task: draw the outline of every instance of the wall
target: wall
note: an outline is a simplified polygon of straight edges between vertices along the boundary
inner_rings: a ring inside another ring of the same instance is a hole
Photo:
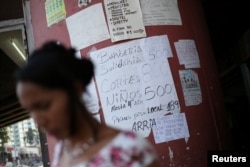
[[[178,3],[182,21],[182,25],[180,26],[171,25],[159,26],[146,26],[147,37],[151,36],[167,34],[168,36],[173,53],[173,58],[169,59],[169,62],[173,77],[182,112],[185,112],[186,118],[187,120],[190,137],[186,139],[180,139],[159,144],[154,144],[153,134],[151,132],[148,138],[154,145],[158,152],[160,157],[162,167],[171,166],[185,166],[200,167],[207,166],[207,150],[220,150],[230,148],[231,143],[227,117],[224,106],[215,62],[208,32],[200,0],[191,0],[187,1],[183,0],[179,0]],[[201,68],[192,69],[198,74],[201,87],[202,97],[202,103],[194,106],[185,106],[184,98],[180,80],[178,70],[184,69],[183,65],[180,65],[177,56],[174,44],[173,43],[181,39],[192,39],[195,41],[200,61]],[[70,47],[70,40],[65,20],[64,20],[48,28],[47,25],[43,0],[38,0],[36,1],[31,1],[31,14],[35,40],[35,46],[38,47],[42,45],[42,43],[48,40],[56,40]],[[126,41],[113,43],[109,39],[92,45],[81,50],[81,54],[85,55],[90,51],[92,47],[99,49],[125,42]],[[77,1],[65,0],[65,5],[68,17],[77,12],[85,9],[84,7],[80,8],[77,5]],[[50,156],[52,159],[53,144],[49,148],[50,152]],[[103,1],[97,0],[91,3],[91,5]],[[49,136],[48,142],[51,140]],[[52,143],[54,142],[52,138]]]

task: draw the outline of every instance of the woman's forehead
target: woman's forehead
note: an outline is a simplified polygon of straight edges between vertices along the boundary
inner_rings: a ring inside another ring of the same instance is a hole
[[[55,96],[59,93],[57,92],[62,92],[62,90],[52,89],[47,88],[30,82],[19,82],[17,85],[16,92],[18,97],[21,98],[26,98],[24,97],[31,99],[29,98],[34,98],[33,100],[41,99],[52,96]],[[61,96],[61,93],[60,94]]]
[[[42,91],[46,91],[44,90],[46,89],[38,85],[31,82],[18,82],[17,85],[16,90],[17,88],[17,93],[20,93],[30,91],[40,91],[38,90]]]

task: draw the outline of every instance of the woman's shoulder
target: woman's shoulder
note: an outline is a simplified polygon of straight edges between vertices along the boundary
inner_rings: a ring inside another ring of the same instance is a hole
[[[108,149],[110,152],[110,149],[116,149],[122,150],[126,152],[130,152],[131,150],[135,150],[138,152],[142,152],[150,154],[156,154],[155,150],[153,146],[150,141],[146,138],[141,136],[138,134],[131,131],[122,131],[118,133],[114,139],[109,142],[103,150],[107,151]]]
[[[127,139],[129,141],[133,141],[144,140],[142,137],[135,133],[131,131],[121,131],[117,136],[117,138],[123,139]]]
[[[154,149],[150,143],[147,139],[133,132],[127,131],[121,131],[105,146],[101,149],[99,153],[94,157],[92,159],[91,163],[95,163],[99,161],[98,160],[102,159],[105,163],[111,164],[115,163],[122,164],[125,166],[124,164],[133,164],[140,163],[142,167],[143,166],[147,166],[154,161],[157,160],[157,155]],[[109,161],[112,160],[112,162]]]

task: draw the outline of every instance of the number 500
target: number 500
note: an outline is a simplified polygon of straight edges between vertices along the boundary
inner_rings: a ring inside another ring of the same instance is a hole
[[[150,100],[156,97],[161,97],[167,94],[170,94],[172,91],[172,86],[170,84],[166,84],[165,86],[160,85],[155,89],[150,86],[149,86],[145,88],[145,93],[144,91],[146,98],[146,100]]]

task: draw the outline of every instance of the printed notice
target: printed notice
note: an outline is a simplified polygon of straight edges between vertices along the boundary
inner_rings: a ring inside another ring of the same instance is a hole
[[[155,124],[152,128],[155,141],[156,144],[164,142],[166,142],[183,138],[186,138],[190,136],[185,115],[182,111],[181,113],[177,113],[170,115],[163,116],[161,117],[155,118],[156,126]]]
[[[182,21],[181,19],[179,10],[177,0],[140,0],[141,4],[141,9],[142,9],[144,25],[146,26],[157,25],[182,25]]]
[[[200,62],[198,54],[194,40],[190,40],[186,39],[187,40],[179,40],[179,41],[174,43],[176,50],[179,61],[180,64],[184,64],[185,66],[185,68],[200,68]]]
[[[66,15],[66,12],[64,2],[63,0],[46,0],[45,5],[45,9],[47,22],[47,26],[49,27],[56,23],[57,23],[62,20],[65,19]]]
[[[106,26],[105,18],[103,10],[102,5],[101,3],[98,3],[78,12],[71,16],[66,19],[66,22],[70,38],[71,44],[72,46],[76,48],[76,50],[80,50],[91,45],[105,40],[110,38],[107,25]]]
[[[133,131],[147,137],[151,131],[151,128],[155,123],[154,117],[162,116],[169,113],[180,112],[179,102],[168,61],[168,57],[172,55],[167,35],[163,35],[161,36],[155,36],[147,38],[135,40],[101,49],[96,51],[90,52],[90,56],[94,63],[96,68],[95,78],[100,99],[106,124],[118,128]]]
[[[145,28],[143,22],[142,14],[139,0],[104,0],[107,17],[108,24],[111,37],[111,41],[114,42],[122,40],[131,39],[135,38],[146,37],[146,33]]]
[[[183,94],[184,94],[185,105],[188,106],[197,105],[201,103],[202,101],[201,91],[199,81],[198,76],[195,71],[191,70],[179,70],[179,74],[181,82]]]

